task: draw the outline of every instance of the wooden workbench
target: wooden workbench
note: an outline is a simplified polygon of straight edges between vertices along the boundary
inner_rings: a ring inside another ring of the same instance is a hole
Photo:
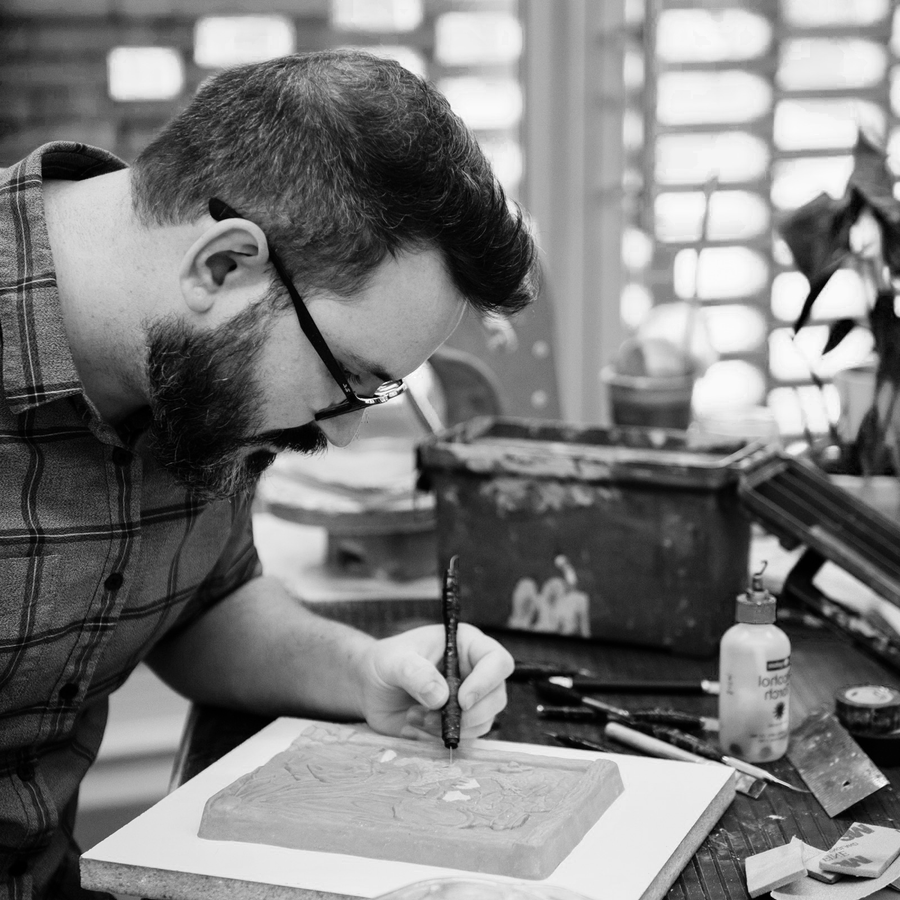
[[[671,900],[742,900],[747,897],[743,859],[797,837],[820,849],[830,846],[854,820],[897,828],[900,823],[900,758],[879,765],[891,784],[832,820],[813,797],[770,785],[756,801],[739,794],[666,895]],[[785,625],[793,644],[792,677],[792,721],[797,725],[808,712],[823,704],[832,705],[835,690],[852,683],[877,682],[900,688],[900,676],[829,632],[799,620]],[[716,678],[717,660],[675,657],[668,653],[550,636],[497,632],[493,634],[520,660],[556,662],[589,667],[600,675],[618,678]],[[203,707],[191,711],[177,770],[180,781],[191,777],[264,726],[268,719]],[[510,682],[509,703],[490,736],[500,740],[552,744],[544,730],[566,731],[599,740],[598,728],[591,724],[548,722],[537,717],[535,692],[530,684]],[[402,629],[414,607],[404,604],[342,603],[340,617],[378,635]],[[603,695],[609,702],[632,709],[664,705],[707,715],[717,714],[714,696],[679,697]],[[788,760],[784,758],[769,767],[776,775],[798,784],[802,783]],[[608,745],[617,752],[628,752],[620,746]],[[421,616],[409,624],[421,624]]]

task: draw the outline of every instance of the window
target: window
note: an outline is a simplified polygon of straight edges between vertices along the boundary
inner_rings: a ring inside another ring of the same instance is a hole
[[[197,21],[194,31],[194,59],[197,65],[206,68],[217,68],[232,65],[256,62],[292,53],[296,48],[296,32],[294,22],[285,16],[265,15],[248,15],[244,16],[206,16]]]
[[[159,47],[119,46],[110,50],[107,59],[109,94],[112,99],[120,101],[170,100],[179,96],[183,89],[185,80],[183,63],[180,55],[175,48]]]
[[[863,360],[871,348],[863,334],[822,359],[828,322],[845,314],[849,303],[864,308],[861,284],[852,272],[840,273],[816,305],[818,321],[795,336],[791,327],[807,290],[806,280],[793,269],[789,251],[777,235],[777,217],[824,192],[841,197],[851,168],[850,154],[860,128],[888,143],[895,157],[900,149],[900,134],[894,126],[900,95],[897,61],[900,17],[889,0],[778,0],[764,5],[725,0],[695,4],[680,0],[637,0],[632,3],[632,27],[623,33],[633,51],[642,53],[643,84],[628,96],[633,116],[642,113],[642,137],[628,157],[639,177],[626,209],[628,227],[642,232],[652,248],[645,266],[635,268],[624,261],[627,278],[622,295],[622,319],[630,325],[639,320],[648,302],[695,301],[718,358],[696,390],[695,405],[701,415],[729,407],[769,405],[784,437],[824,431],[837,416],[837,397],[829,381],[836,370]],[[812,385],[816,377],[826,383],[822,390]]]

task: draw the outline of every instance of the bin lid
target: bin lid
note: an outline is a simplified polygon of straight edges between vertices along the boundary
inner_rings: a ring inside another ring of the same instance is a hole
[[[447,470],[482,476],[515,476],[586,482],[647,483],[655,485],[711,489],[736,482],[741,472],[759,458],[772,452],[764,441],[754,441],[654,428],[620,427],[583,427],[559,422],[499,417],[477,417],[421,442],[416,450],[420,478],[427,482],[428,471]]]

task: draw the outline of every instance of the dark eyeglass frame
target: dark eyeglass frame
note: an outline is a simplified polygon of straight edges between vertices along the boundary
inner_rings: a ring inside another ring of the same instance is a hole
[[[319,421],[362,410],[387,402],[405,392],[407,386],[401,379],[383,382],[372,395],[360,395],[350,386],[345,370],[335,358],[308,311],[300,294],[294,286],[284,265],[270,243],[268,247],[269,260],[292,301],[301,329],[345,396],[344,400],[315,413],[314,418]],[[221,200],[210,198],[208,205],[210,215],[217,221],[233,218],[245,218]]]

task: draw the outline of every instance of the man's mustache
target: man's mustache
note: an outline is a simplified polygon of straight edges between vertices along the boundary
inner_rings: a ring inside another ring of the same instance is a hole
[[[313,422],[293,428],[274,430],[263,432],[250,439],[245,439],[244,444],[259,447],[269,447],[279,451],[290,450],[308,454],[324,452],[328,445],[328,440],[318,425]]]

